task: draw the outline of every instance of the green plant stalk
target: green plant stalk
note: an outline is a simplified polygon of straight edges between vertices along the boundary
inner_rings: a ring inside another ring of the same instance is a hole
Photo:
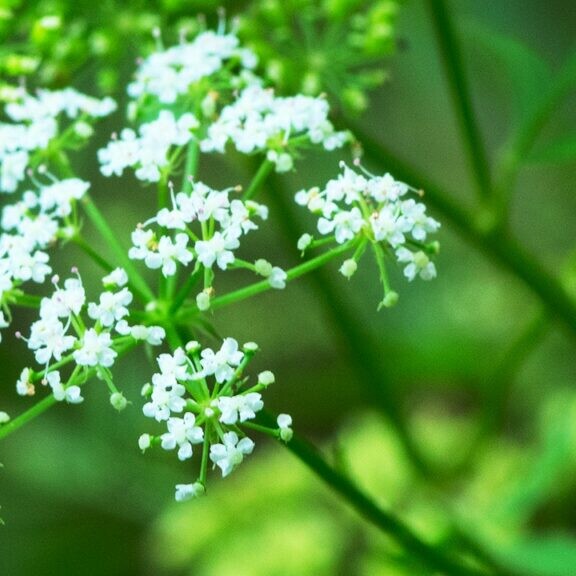
[[[382,509],[349,479],[338,472],[328,464],[312,445],[295,435],[291,441],[284,445],[302,462],[307,466],[322,480],[336,492],[365,519],[373,524],[403,547],[407,553],[418,559],[424,567],[452,576],[487,576],[485,571],[467,566],[452,558],[420,538],[391,513]],[[265,425],[274,426],[273,417],[265,416]]]
[[[293,280],[324,265],[338,256],[350,250],[354,244],[355,240],[352,240],[287,271],[287,281]],[[266,279],[225,295],[215,298],[211,301],[210,310],[213,310],[236,303],[266,291],[275,289],[270,285],[270,281]],[[198,313],[198,309],[194,306],[190,308],[182,309],[180,314],[177,315],[177,320],[181,322]]]
[[[188,193],[192,188],[192,182],[198,170],[199,158],[199,148],[197,140],[191,140],[188,146],[185,161],[185,167],[182,182],[182,191]]]
[[[459,126],[463,136],[469,163],[472,169],[478,194],[481,199],[488,199],[492,193],[490,169],[479,128],[476,122],[472,104],[471,93],[465,73],[461,51],[446,0],[428,0],[436,36]]]
[[[576,78],[576,46],[572,51],[572,55],[568,58],[545,97],[529,119],[524,123],[503,150],[501,154],[498,168],[497,181],[500,202],[498,208],[501,215],[506,213],[512,196],[515,183],[522,162],[531,150],[534,143],[551,116],[565,98],[572,92]]]
[[[173,314],[179,310],[186,300],[194,286],[197,284],[202,274],[202,267],[197,267],[199,268],[189,274],[186,280],[182,285],[180,289],[173,298],[170,305],[170,312]]]
[[[87,193],[82,200],[82,205],[87,216],[111,249],[121,266],[125,268],[129,278],[129,284],[135,293],[139,295],[144,302],[155,301],[155,296],[132,262],[129,258],[126,250],[120,243],[118,239],[106,220],[89,195]]]
[[[458,231],[491,259],[520,279],[553,315],[557,318],[576,336],[576,304],[567,292],[559,279],[548,272],[540,262],[533,255],[529,253],[506,231],[496,227],[487,222],[485,213],[480,212],[477,217],[461,207],[439,186],[422,176],[420,172],[402,161],[394,154],[359,127],[355,126],[353,130],[363,143],[367,157],[384,169],[393,173],[395,177],[424,190],[427,203],[438,211],[455,226]]]
[[[71,240],[78,246],[104,270],[107,272],[111,272],[115,267],[111,264],[104,258],[94,249],[88,244],[84,238],[77,234]]]
[[[242,197],[244,201],[252,199],[257,193],[271,172],[274,166],[273,162],[267,159],[265,159],[261,164],[259,168]]]
[[[46,411],[51,407],[58,402],[52,394],[51,394],[34,405],[12,420],[0,426],[0,440],[8,436]],[[119,356],[125,354],[132,348],[136,346],[137,342],[132,342],[117,350]],[[84,381],[77,384],[79,387],[84,385],[97,373],[97,368],[92,368]]]

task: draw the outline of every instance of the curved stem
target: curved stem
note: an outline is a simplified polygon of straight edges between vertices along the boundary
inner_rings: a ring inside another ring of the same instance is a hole
[[[103,269],[107,272],[111,272],[115,267],[111,264],[104,258],[93,248],[88,244],[84,238],[77,234],[71,240],[77,245]]]
[[[273,289],[268,279],[265,279],[225,295],[215,298],[211,302],[210,309],[212,310],[226,306],[246,299],[263,292]],[[345,244],[341,245],[326,253],[320,255],[306,262],[287,271],[287,281],[291,281],[305,274],[322,266],[335,258],[341,254],[351,249],[355,241],[355,239]],[[180,322],[197,313],[198,309],[194,306],[184,309],[183,308],[177,318]]]
[[[14,419],[0,426],[0,440],[8,436],[46,411],[57,402],[53,394],[51,394],[37,403]],[[126,353],[132,348],[136,346],[137,342],[132,342],[116,350],[120,356]],[[77,385],[82,386],[88,382],[97,372],[97,368],[93,368],[88,371],[87,376],[84,381],[80,381]]]
[[[485,571],[467,566],[424,541],[394,515],[380,507],[348,478],[329,465],[315,448],[311,444],[295,435],[285,446],[302,462],[312,470],[316,475],[336,492],[364,518],[376,526],[404,548],[414,559],[418,559],[421,565],[444,574],[456,576],[486,576]],[[275,428],[275,420],[269,415],[265,414],[261,417],[265,425]]]
[[[480,198],[489,198],[492,192],[489,165],[478,126],[475,119],[469,85],[465,73],[462,55],[448,7],[445,0],[428,0],[440,53],[444,66],[457,118],[464,140],[469,162],[473,170],[477,191]]]
[[[133,291],[145,302],[154,300],[155,296],[145,281],[138,272],[132,261],[129,259],[127,251],[121,244],[116,235],[90,196],[86,194],[81,202],[86,214],[94,226],[105,241],[122,267],[126,270],[129,278],[129,284]]]

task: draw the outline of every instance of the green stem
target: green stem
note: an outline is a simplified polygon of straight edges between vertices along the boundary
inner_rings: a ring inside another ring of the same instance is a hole
[[[53,395],[50,395],[33,406],[17,417],[0,427],[0,439],[5,437],[14,432],[43,413],[57,402]]]
[[[453,559],[423,540],[391,513],[381,508],[349,479],[337,471],[326,462],[315,447],[295,435],[291,441],[283,444],[302,462],[307,466],[322,480],[336,492],[363,517],[388,535],[405,549],[414,559],[418,559],[422,565],[443,574],[458,576],[485,576],[486,572],[467,566]],[[267,426],[271,427],[275,426],[275,420],[270,416],[264,414],[262,418]]]
[[[440,53],[442,59],[458,121],[464,139],[469,161],[474,173],[477,190],[479,197],[484,199],[490,196],[492,192],[489,165],[478,126],[475,119],[470,90],[464,69],[463,58],[450,14],[445,0],[428,0]]]
[[[576,78],[576,47],[565,63],[562,69],[558,74],[548,93],[530,117],[520,128],[502,152],[499,163],[498,186],[500,202],[499,209],[500,213],[506,212],[512,195],[516,179],[522,162],[530,152],[534,143],[551,116],[565,98],[572,92]]]
[[[242,199],[245,201],[253,198],[259,190],[262,185],[271,172],[274,166],[273,162],[272,162],[267,159],[265,159],[260,166],[247,189],[243,194]]]
[[[173,314],[179,310],[189,295],[194,286],[197,284],[202,274],[202,267],[198,267],[198,268],[188,275],[187,279],[181,287],[172,301],[170,308],[170,312]]]
[[[107,272],[111,272],[115,267],[111,264],[104,258],[94,249],[79,235],[75,235],[72,240],[78,246],[89,256],[103,269]]]
[[[196,174],[198,169],[199,153],[199,149],[198,142],[194,139],[189,143],[186,155],[184,173],[182,183],[182,190],[187,194],[192,188],[192,180]]]
[[[356,240],[354,240],[337,247],[306,262],[287,271],[287,281],[293,280],[307,273],[320,267],[345,252],[350,250]],[[263,280],[212,300],[210,309],[217,309],[246,299],[263,292],[273,289],[267,279]],[[188,317],[197,313],[197,308],[193,307],[189,309],[182,309],[181,314],[178,315],[178,320],[184,320]]]
[[[12,293],[9,297],[8,304],[18,306],[37,309],[40,307],[41,297],[35,295],[25,294],[24,293],[16,294]]]
[[[89,195],[87,193],[82,200],[82,205],[86,214],[114,254],[120,264],[127,272],[129,279],[129,284],[133,291],[145,302],[153,301],[155,297],[153,293],[145,281],[138,272],[136,268],[128,256],[127,251],[121,244],[106,220]]]
[[[384,169],[391,172],[399,179],[426,191],[426,202],[437,210],[457,228],[461,234],[494,261],[518,277],[539,299],[549,311],[559,318],[570,331],[576,334],[576,304],[567,292],[560,280],[549,273],[535,257],[529,253],[506,231],[494,227],[495,222],[486,221],[486,213],[480,212],[477,216],[462,208],[441,188],[421,175],[419,171],[408,165],[359,127],[354,126],[353,130],[363,143],[366,155]]]
[[[8,436],[46,411],[58,401],[51,394],[12,420],[0,427],[0,440]],[[124,354],[136,345],[136,342],[132,342],[118,349],[119,356]],[[97,373],[97,368],[93,368],[88,371],[87,379],[76,384],[82,386]]]

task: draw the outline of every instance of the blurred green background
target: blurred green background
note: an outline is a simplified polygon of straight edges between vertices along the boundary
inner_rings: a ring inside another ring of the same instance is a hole
[[[338,277],[335,265],[330,272],[335,281],[329,294],[314,278],[214,314],[219,333],[262,346],[253,369],[273,369],[278,381],[267,393],[270,409],[292,413],[296,430],[324,447],[335,463],[354,474],[378,502],[391,508],[428,539],[443,545],[471,535],[494,557],[525,575],[564,576],[576,575],[576,453],[576,371],[573,334],[543,317],[540,303],[518,279],[494,263],[443,220],[437,280],[407,285],[397,270],[392,279],[401,297],[396,308],[375,312],[381,296],[374,266],[366,260],[350,282]],[[409,560],[389,540],[362,522],[288,452],[260,440],[254,454],[222,485],[214,476],[206,499],[178,506],[173,503],[173,484],[192,481],[192,472],[170,454],[138,452],[137,438],[146,428],[138,392],[151,373],[147,358],[134,355],[119,363],[115,381],[133,404],[120,415],[110,408],[106,386],[96,381],[85,390],[86,401],[78,407],[58,406],[1,444],[0,501],[5,526],[0,528],[0,574],[9,576],[48,575],[100,576],[253,575],[414,575]],[[367,110],[358,121],[377,139],[453,193],[455,201],[469,207],[474,196],[426,4],[407,0],[399,11],[396,54],[383,63],[390,79],[371,96]],[[449,2],[462,43],[476,110],[490,158],[495,158],[511,127],[517,104],[506,68],[482,38],[486,29],[524,43],[557,69],[573,47],[576,11],[569,0],[537,1],[462,0]],[[529,164],[521,173],[512,208],[512,225],[518,239],[556,274],[576,240],[575,161]],[[105,180],[98,175],[93,147],[76,163],[80,174],[93,180],[93,193],[126,237],[135,223],[149,217],[154,201],[133,179]],[[380,395],[393,406],[386,412],[406,421],[427,466],[425,478],[404,453],[388,417],[378,413],[351,341],[357,332],[370,341],[369,357],[378,359]],[[285,266],[298,261],[293,238],[284,232],[287,215],[265,194],[272,210],[271,225],[259,231],[247,251]],[[7,335],[0,348],[1,407],[13,415],[29,405],[13,393],[15,380],[28,359],[24,346]],[[308,157],[281,186],[287,196],[305,186],[320,185],[335,174],[342,155]],[[200,177],[215,187],[245,183],[249,174],[232,160],[203,159]],[[576,128],[573,97],[559,110],[539,141],[541,145]],[[127,37],[119,75],[129,74],[139,43]],[[531,327],[508,371],[497,372],[510,353],[510,344]],[[101,125],[99,146],[119,127],[120,114]],[[333,309],[352,319],[356,332],[343,335]],[[165,22],[170,22],[170,2],[154,3]],[[480,421],[492,432],[482,441],[474,441]],[[90,72],[79,73],[80,87],[89,93]],[[78,255],[69,250],[62,270],[77,262]],[[482,409],[488,404],[493,408],[483,422]],[[68,15],[82,8],[70,2]],[[99,273],[85,269],[84,278]]]

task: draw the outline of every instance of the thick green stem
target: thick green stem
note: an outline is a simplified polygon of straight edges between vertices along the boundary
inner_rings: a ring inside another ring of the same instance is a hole
[[[170,311],[172,314],[178,311],[184,303],[193,288],[198,282],[202,273],[202,267],[197,267],[199,268],[189,274],[186,280],[181,287],[173,299],[170,305]]]
[[[17,417],[0,427],[0,440],[14,432],[43,413],[57,402],[53,395],[50,395],[33,406]]]
[[[86,214],[94,226],[105,241],[122,267],[126,270],[129,278],[129,284],[132,290],[145,302],[153,301],[155,297],[153,293],[139,273],[133,263],[128,256],[127,250],[122,246],[117,237],[100,211],[94,203],[90,196],[87,193],[82,200],[82,205]]]
[[[479,129],[475,119],[470,91],[464,68],[461,50],[459,44],[447,5],[445,0],[428,0],[440,53],[444,66],[457,118],[464,140],[469,162],[473,170],[477,189],[480,198],[489,198],[492,191],[489,165]]]
[[[485,576],[486,572],[463,564],[423,540],[391,513],[382,509],[350,480],[329,465],[312,445],[296,436],[285,445],[297,458],[307,466],[322,480],[335,491],[364,518],[376,526],[404,548],[407,553],[413,558],[429,569],[437,571],[441,574],[457,576]],[[275,427],[274,418],[266,415],[263,419],[265,424],[270,427]]]

